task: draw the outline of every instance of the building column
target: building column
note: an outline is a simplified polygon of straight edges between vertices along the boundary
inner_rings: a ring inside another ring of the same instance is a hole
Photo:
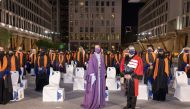
[[[190,47],[190,32],[188,35],[188,39],[187,42],[188,40],[187,45],[188,46]]]

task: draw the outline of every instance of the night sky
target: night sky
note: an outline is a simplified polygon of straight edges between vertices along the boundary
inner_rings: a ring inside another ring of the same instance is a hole
[[[136,41],[137,37],[135,35],[137,34],[138,28],[138,12],[140,8],[145,4],[141,3],[128,3],[128,1],[127,0],[123,0],[122,7],[123,7],[122,12],[122,39],[121,41],[122,45],[125,45]],[[126,26],[130,26],[132,27],[132,31],[126,34]]]

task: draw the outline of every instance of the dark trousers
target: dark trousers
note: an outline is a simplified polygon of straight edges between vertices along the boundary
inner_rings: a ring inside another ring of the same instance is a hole
[[[136,105],[137,97],[135,96],[128,96],[127,99],[127,105],[126,109],[131,108],[131,109],[135,109]]]

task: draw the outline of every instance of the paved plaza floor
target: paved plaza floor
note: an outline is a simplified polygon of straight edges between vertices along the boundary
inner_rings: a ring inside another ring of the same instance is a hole
[[[4,105],[0,105],[0,109],[81,109],[80,104],[82,103],[83,97],[83,92],[79,91],[73,91],[72,88],[73,85],[71,84],[61,84],[61,87],[64,87],[66,92],[66,98],[64,102],[62,103],[46,103],[42,102],[42,93],[34,91],[34,82],[29,82],[29,87],[26,91],[25,89],[25,96],[24,100],[17,102],[12,102],[8,104]],[[147,101],[143,101],[139,100],[137,101],[137,105],[136,109],[190,109],[190,102],[188,103],[183,103],[179,101],[175,98],[173,96],[173,90],[170,90],[170,91],[167,97],[167,101],[163,102],[159,102],[151,100]],[[122,109],[126,104],[126,98],[124,95],[124,90],[123,90],[119,92],[111,92],[110,97],[110,101],[109,101],[104,109]],[[190,94],[186,96],[190,96]]]

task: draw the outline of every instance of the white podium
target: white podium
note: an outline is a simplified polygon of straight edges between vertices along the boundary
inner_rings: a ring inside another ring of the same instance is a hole
[[[138,91],[138,95],[137,99],[142,100],[148,100],[148,89],[147,85],[141,83],[140,82]]]
[[[49,81],[49,85],[44,86],[43,91],[43,102],[63,102],[65,98],[65,95],[64,88],[60,88],[59,86],[60,82],[61,74],[59,71],[51,71],[50,74]]]
[[[24,68],[23,67],[19,68],[21,69],[21,73],[20,77],[21,81],[21,87],[25,88],[24,89],[28,88],[28,81],[25,79],[23,79],[24,72]]]
[[[64,83],[73,83],[73,79],[74,67],[73,65],[66,65],[66,74],[64,74]]]
[[[177,72],[176,74],[177,70],[177,67],[174,67],[173,70],[174,81],[173,84],[173,88],[176,89],[177,83],[177,79],[176,81]]]
[[[85,72],[83,67],[77,67],[75,70],[75,75],[73,87],[73,90],[83,90],[81,91],[85,90],[84,86],[85,82],[84,78]]]
[[[184,102],[190,102],[190,96],[188,96],[188,95],[190,91],[190,85],[188,85],[188,81],[186,73],[182,71],[177,71],[176,74],[176,82],[177,84],[176,89],[174,94],[174,98],[175,97],[181,101]]]
[[[113,67],[108,67],[107,70],[107,74],[106,85],[108,88],[108,90],[113,91],[120,91],[121,89],[121,85],[120,80],[117,80],[116,77],[116,69]]]
[[[11,71],[10,74],[11,72],[11,77],[13,89],[13,100],[10,101],[19,101],[23,99],[24,99],[24,88],[19,86],[21,85],[18,83],[19,79],[19,72],[17,71]]]

